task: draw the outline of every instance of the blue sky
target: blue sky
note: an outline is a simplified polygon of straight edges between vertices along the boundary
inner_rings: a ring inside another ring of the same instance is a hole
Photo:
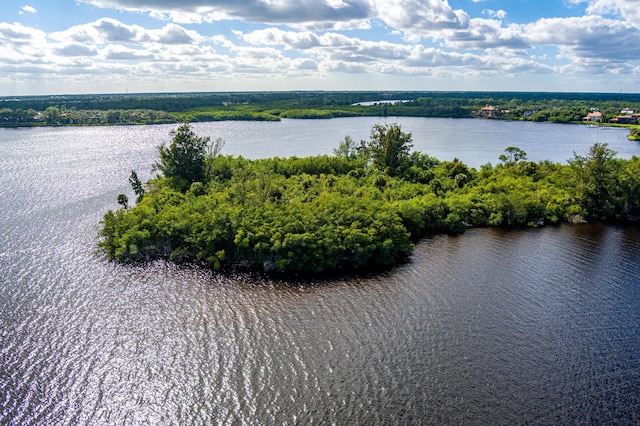
[[[0,96],[88,93],[290,90],[440,90],[640,92],[640,0],[228,0],[3,0],[0,10]]]

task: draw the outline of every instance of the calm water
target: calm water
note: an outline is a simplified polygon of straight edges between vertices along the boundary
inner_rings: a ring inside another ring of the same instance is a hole
[[[169,140],[170,126],[0,130],[0,424],[400,424],[637,424],[640,420],[640,230],[599,225],[565,226],[526,231],[472,230],[459,237],[437,236],[419,243],[411,262],[381,276],[316,283],[312,286],[220,276],[199,269],[179,268],[161,261],[140,269],[111,264],[94,253],[98,222],[120,192],[131,192],[126,181],[131,169],[148,179],[158,143]],[[607,142],[623,156],[640,155],[640,145],[626,141],[626,131],[528,123],[511,123],[475,120],[395,119],[413,134],[415,148],[446,160],[456,156],[473,166],[495,161],[505,147],[514,144],[528,152],[530,159],[564,160],[574,152],[585,153],[595,141]],[[217,123],[196,125],[198,133],[226,139],[225,153],[255,157],[329,153],[347,133],[357,140],[366,138],[375,119],[344,119],[325,121],[287,121],[280,123]]]

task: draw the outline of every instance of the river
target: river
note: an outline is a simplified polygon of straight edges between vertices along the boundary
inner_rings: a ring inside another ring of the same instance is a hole
[[[461,236],[436,236],[420,242],[409,262],[381,275],[299,283],[261,280],[245,276],[222,276],[194,267],[179,267],[162,261],[138,268],[110,263],[95,252],[98,224],[105,210],[116,208],[116,194],[131,191],[126,180],[134,168],[143,180],[150,176],[158,144],[170,141],[170,125],[135,127],[0,129],[0,425],[100,424],[339,424],[359,425],[454,424],[637,424],[640,420],[640,231],[636,228],[596,224],[524,230],[473,229]],[[523,148],[532,160],[565,161],[575,153],[584,154],[594,142],[606,142],[622,156],[640,155],[640,144],[627,141],[624,129],[598,130],[580,126],[475,120],[391,118],[414,136],[414,148],[444,160],[456,157],[475,167],[496,160],[507,145]],[[367,138],[372,125],[383,119],[351,118],[324,121],[288,120],[278,123],[223,122],[194,124],[197,133],[227,140],[223,153],[253,157],[328,154],[346,134],[357,140]]]

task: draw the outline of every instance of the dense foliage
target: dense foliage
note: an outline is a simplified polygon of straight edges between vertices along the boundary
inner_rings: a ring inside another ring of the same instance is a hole
[[[165,177],[171,181],[173,187],[182,190],[186,190],[193,182],[201,182],[205,180],[206,154],[206,149],[210,142],[210,138],[196,136],[191,127],[185,123],[170,133],[174,138],[168,147],[163,145],[159,147],[159,153],[160,161],[154,165],[155,169],[161,171]]]
[[[393,265],[409,257],[415,241],[431,233],[460,233],[470,226],[535,226],[563,221],[578,222],[594,219],[637,221],[640,217],[640,158],[620,159],[605,144],[595,144],[586,155],[577,155],[565,165],[548,162],[528,162],[525,152],[516,147],[508,147],[496,167],[488,164],[475,171],[458,160],[441,162],[423,153],[410,152],[411,134],[403,133],[398,125],[374,126],[370,140],[357,143],[347,136],[332,156],[277,158],[257,160],[219,155],[220,139],[214,150],[206,148],[210,138],[197,137],[185,123],[173,133],[174,139],[169,148],[160,148],[163,175],[151,180],[141,189],[134,172],[130,180],[137,196],[137,204],[132,208],[121,198],[121,209],[106,212],[102,224],[100,246],[109,257],[121,261],[139,261],[160,257],[180,261],[201,261],[216,269],[239,266],[261,270],[300,273],[334,271]],[[181,146],[187,146],[200,151],[188,168],[197,168],[198,173],[187,176],[175,164],[168,168],[167,153]]]

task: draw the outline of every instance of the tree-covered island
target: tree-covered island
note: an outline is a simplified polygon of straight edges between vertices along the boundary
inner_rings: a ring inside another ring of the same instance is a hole
[[[507,147],[496,165],[486,164],[476,171],[458,160],[440,161],[426,154],[412,151],[412,136],[395,124],[374,126],[369,140],[356,142],[347,135],[331,155],[252,160],[220,154],[224,141],[196,135],[187,122],[173,131],[171,144],[159,147],[158,175],[144,185],[132,171],[129,181],[137,199],[134,207],[125,194],[118,195],[119,209],[105,213],[101,226],[99,246],[110,259],[127,262],[164,258],[180,262],[202,262],[215,269],[240,267],[269,272],[300,273],[337,272],[392,265],[405,260],[411,253],[415,242],[427,235],[437,233],[461,233],[471,226],[537,226],[565,221],[578,223],[590,220],[640,221],[640,158],[621,159],[605,144],[595,144],[585,155],[577,154],[565,164],[527,161],[526,153],[517,147]]]

